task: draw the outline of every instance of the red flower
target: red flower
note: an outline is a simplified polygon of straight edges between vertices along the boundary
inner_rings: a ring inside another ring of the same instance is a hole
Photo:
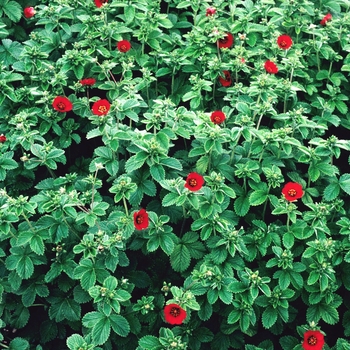
[[[304,333],[304,342],[302,343],[302,347],[306,350],[322,350],[322,349],[324,345],[324,336],[321,332],[317,330],[313,331],[314,330],[309,330]]]
[[[110,108],[110,104],[108,100],[105,99],[101,99],[97,101],[92,105],[92,110],[93,114],[100,116],[106,115],[109,112]]]
[[[169,304],[164,307],[164,316],[167,323],[174,325],[180,325],[185,319],[187,315],[186,311],[176,304]]]
[[[0,143],[4,143],[7,139],[5,135],[1,134],[0,137]]]
[[[289,182],[283,187],[282,191],[282,195],[283,194],[286,200],[290,201],[294,201],[302,197],[304,193],[302,187],[299,183]]]
[[[108,2],[108,0],[94,0],[95,4],[98,8],[102,7],[102,5]]]
[[[131,48],[131,43],[127,40],[122,40],[117,43],[117,48],[120,52],[124,53],[129,51]]]
[[[325,26],[328,21],[332,19],[332,17],[331,13],[328,13],[328,14],[324,16],[322,20],[320,22],[321,25]]]
[[[25,9],[24,7],[23,15],[24,13],[24,17],[28,19],[33,17],[36,13],[36,12],[33,7],[26,7]]]
[[[285,35],[280,35],[277,39],[277,43],[279,47],[280,48],[285,50],[289,49],[292,45],[293,43],[292,39],[289,35],[283,34]]]
[[[140,230],[148,228],[149,222],[148,214],[145,209],[140,209],[139,211],[134,213],[134,225],[137,230]]]
[[[273,62],[269,60],[267,60],[264,65],[264,67],[267,73],[273,74],[277,74],[278,73],[278,69],[277,65]]]
[[[73,106],[71,102],[67,97],[63,96],[57,96],[52,103],[53,108],[57,111],[60,112],[67,112],[72,110]]]
[[[232,82],[230,72],[226,70],[223,71],[224,77],[220,76],[219,79],[220,82],[223,87],[227,87],[231,86]]]
[[[232,34],[230,33],[226,33],[225,37],[221,39],[218,40],[218,44],[219,48],[229,48],[233,45],[234,39]]]
[[[96,83],[96,79],[94,78],[85,78],[80,80],[79,79],[80,84],[82,84],[84,86],[92,86]]]
[[[225,114],[221,111],[214,111],[214,113],[213,111],[210,118],[211,120],[214,124],[220,124],[224,122],[226,118]]]
[[[202,188],[202,187],[204,183],[204,178],[199,174],[195,172],[191,172],[193,173],[189,173],[186,179],[186,181],[184,186],[191,191],[197,191]]]
[[[216,9],[212,7],[210,7],[206,9],[206,16],[211,16],[215,14],[216,13]]]

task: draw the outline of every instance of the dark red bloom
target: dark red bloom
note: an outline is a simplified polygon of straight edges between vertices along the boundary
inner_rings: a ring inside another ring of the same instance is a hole
[[[71,102],[67,97],[63,96],[57,96],[52,103],[53,108],[57,111],[60,112],[67,112],[72,110],[73,106]]]
[[[210,118],[211,120],[214,124],[220,124],[224,122],[226,118],[225,114],[221,111],[214,111],[214,113],[213,111]]]
[[[96,79],[94,78],[85,78],[80,80],[79,79],[80,84],[82,84],[84,86],[92,86],[96,83]]]
[[[327,13],[329,14],[326,14],[320,22],[321,25],[325,26],[328,21],[332,19],[332,17],[331,13]]]
[[[286,200],[290,201],[294,201],[302,197],[304,193],[302,187],[299,183],[289,182],[283,187],[282,192],[282,193],[286,199]]]
[[[277,74],[278,73],[278,69],[277,65],[273,62],[269,60],[267,60],[264,65],[264,67],[267,73],[273,74]]]
[[[218,40],[218,44],[219,48],[229,48],[233,45],[234,39],[232,34],[230,33],[226,33],[225,37],[221,39]]]
[[[201,189],[204,183],[204,178],[199,174],[195,172],[192,172],[187,176],[186,181],[184,186],[191,191],[197,191]]]
[[[277,39],[277,43],[279,47],[280,48],[285,50],[289,49],[292,45],[293,43],[292,39],[289,35],[283,34],[284,35],[280,35]]]
[[[4,143],[7,139],[5,135],[1,134],[0,137],[0,143]]]
[[[302,343],[302,347],[306,350],[322,350],[323,347],[325,342],[324,341],[324,336],[320,331],[316,330],[309,330],[304,333],[304,342]]]
[[[187,315],[186,311],[178,305],[176,304],[169,304],[164,307],[164,316],[167,323],[174,325],[178,325],[182,324],[185,319]]]
[[[122,40],[117,43],[117,48],[120,52],[124,53],[129,51],[131,48],[131,43],[127,40]]]
[[[100,116],[106,115],[109,111],[111,106],[108,100],[104,99],[101,99],[97,101],[92,105],[92,110],[93,114]]]
[[[33,17],[36,13],[35,9],[32,7],[28,7],[24,8],[24,12],[23,10],[24,17],[28,19]]]
[[[219,81],[223,87],[227,87],[231,86],[232,82],[231,76],[229,71],[225,70],[223,71],[224,77],[220,76],[219,77]]]
[[[102,5],[108,2],[108,0],[94,0],[95,4],[98,8],[102,7]]]
[[[215,14],[216,13],[216,9],[212,7],[210,7],[206,9],[206,16],[211,16]]]
[[[139,211],[134,213],[134,225],[137,230],[140,230],[148,228],[149,222],[148,214],[145,209],[140,209]]]

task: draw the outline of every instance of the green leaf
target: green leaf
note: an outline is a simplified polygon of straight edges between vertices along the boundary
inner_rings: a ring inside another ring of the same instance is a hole
[[[173,251],[175,246],[174,242],[169,234],[162,234],[161,236],[160,234],[159,242],[161,249],[168,255],[170,255]]]
[[[269,306],[263,312],[262,317],[262,321],[263,327],[268,329],[272,327],[276,322],[277,320],[278,314],[277,310]]]
[[[178,197],[179,199],[179,194],[177,193],[169,193],[165,195],[162,201],[162,205],[165,207],[176,204]]]
[[[255,206],[259,205],[263,203],[267,200],[268,196],[268,194],[263,190],[259,190],[252,192],[249,197],[249,201],[250,205]]]
[[[140,339],[138,344],[144,349],[142,350],[156,349],[161,346],[160,342],[159,341],[155,336],[148,335],[146,336],[145,336]]]
[[[340,184],[337,182],[333,182],[326,186],[326,187],[323,194],[325,202],[326,201],[331,201],[338,197],[340,190]]]
[[[18,3],[15,1],[10,1],[6,3],[5,4],[2,8],[2,9],[9,19],[14,22],[19,22],[22,16],[22,8],[19,3]]]
[[[339,179],[339,184],[342,190],[348,194],[350,194],[350,174],[346,174],[348,173],[341,175]]]
[[[28,341],[22,338],[18,337],[15,337],[10,343],[8,347],[9,350],[26,350],[30,348],[29,343]]]
[[[22,51],[23,47],[22,46],[19,42],[13,41],[9,39],[3,39],[2,41],[2,45],[0,45],[0,61],[6,66],[8,66],[12,64],[18,60]]]
[[[124,7],[125,25],[129,24],[134,20],[135,14],[135,7],[132,5],[128,5]]]
[[[129,334],[130,330],[130,326],[126,318],[120,315],[113,314],[110,316],[110,320],[113,331],[122,337],[126,337]]]
[[[199,310],[198,313],[199,318],[203,321],[205,321],[209,320],[213,312],[213,308],[211,304],[209,302],[205,301],[203,301],[205,302],[201,305]]]
[[[282,349],[285,350],[293,350],[294,348],[295,347],[300,344],[300,340],[292,336],[282,336],[279,341]]]
[[[104,317],[99,319],[94,325],[92,331],[92,337],[94,344],[99,345],[101,345],[105,343],[108,339],[110,335],[110,321],[108,317],[104,316]]]
[[[77,334],[70,335],[67,339],[66,343],[69,349],[72,350],[77,350],[80,348],[81,348],[86,345],[86,343],[84,339],[81,335]]]
[[[242,217],[246,215],[248,212],[250,207],[249,198],[248,196],[242,196],[235,199],[234,204],[234,209],[237,215]]]
[[[155,181],[159,182],[165,179],[165,171],[162,165],[158,164],[153,164],[150,168],[150,172],[152,176]]]
[[[186,270],[189,267],[191,258],[190,253],[187,247],[182,243],[177,245],[176,245],[170,257],[170,262],[173,269],[178,272],[182,272]]]
[[[160,164],[161,164],[170,168],[177,169],[175,170],[181,171],[182,169],[182,165],[178,159],[170,157],[169,158],[165,158],[160,160]]]

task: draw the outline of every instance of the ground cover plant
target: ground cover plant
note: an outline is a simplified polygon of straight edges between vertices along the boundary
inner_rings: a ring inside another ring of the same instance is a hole
[[[55,0],[0,0],[0,183],[0,349],[136,350],[186,349],[307,350],[350,349],[350,224],[349,115],[350,27],[349,1],[237,0],[93,0],[79,1]]]

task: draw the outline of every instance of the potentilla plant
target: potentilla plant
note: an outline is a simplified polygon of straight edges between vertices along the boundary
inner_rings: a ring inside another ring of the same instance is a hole
[[[0,263],[0,347],[4,349],[137,350],[189,349],[304,350],[350,350],[350,241],[349,100],[350,44],[349,1],[235,0],[142,0],[136,1],[100,0],[72,1],[60,0],[0,0],[0,48]]]

